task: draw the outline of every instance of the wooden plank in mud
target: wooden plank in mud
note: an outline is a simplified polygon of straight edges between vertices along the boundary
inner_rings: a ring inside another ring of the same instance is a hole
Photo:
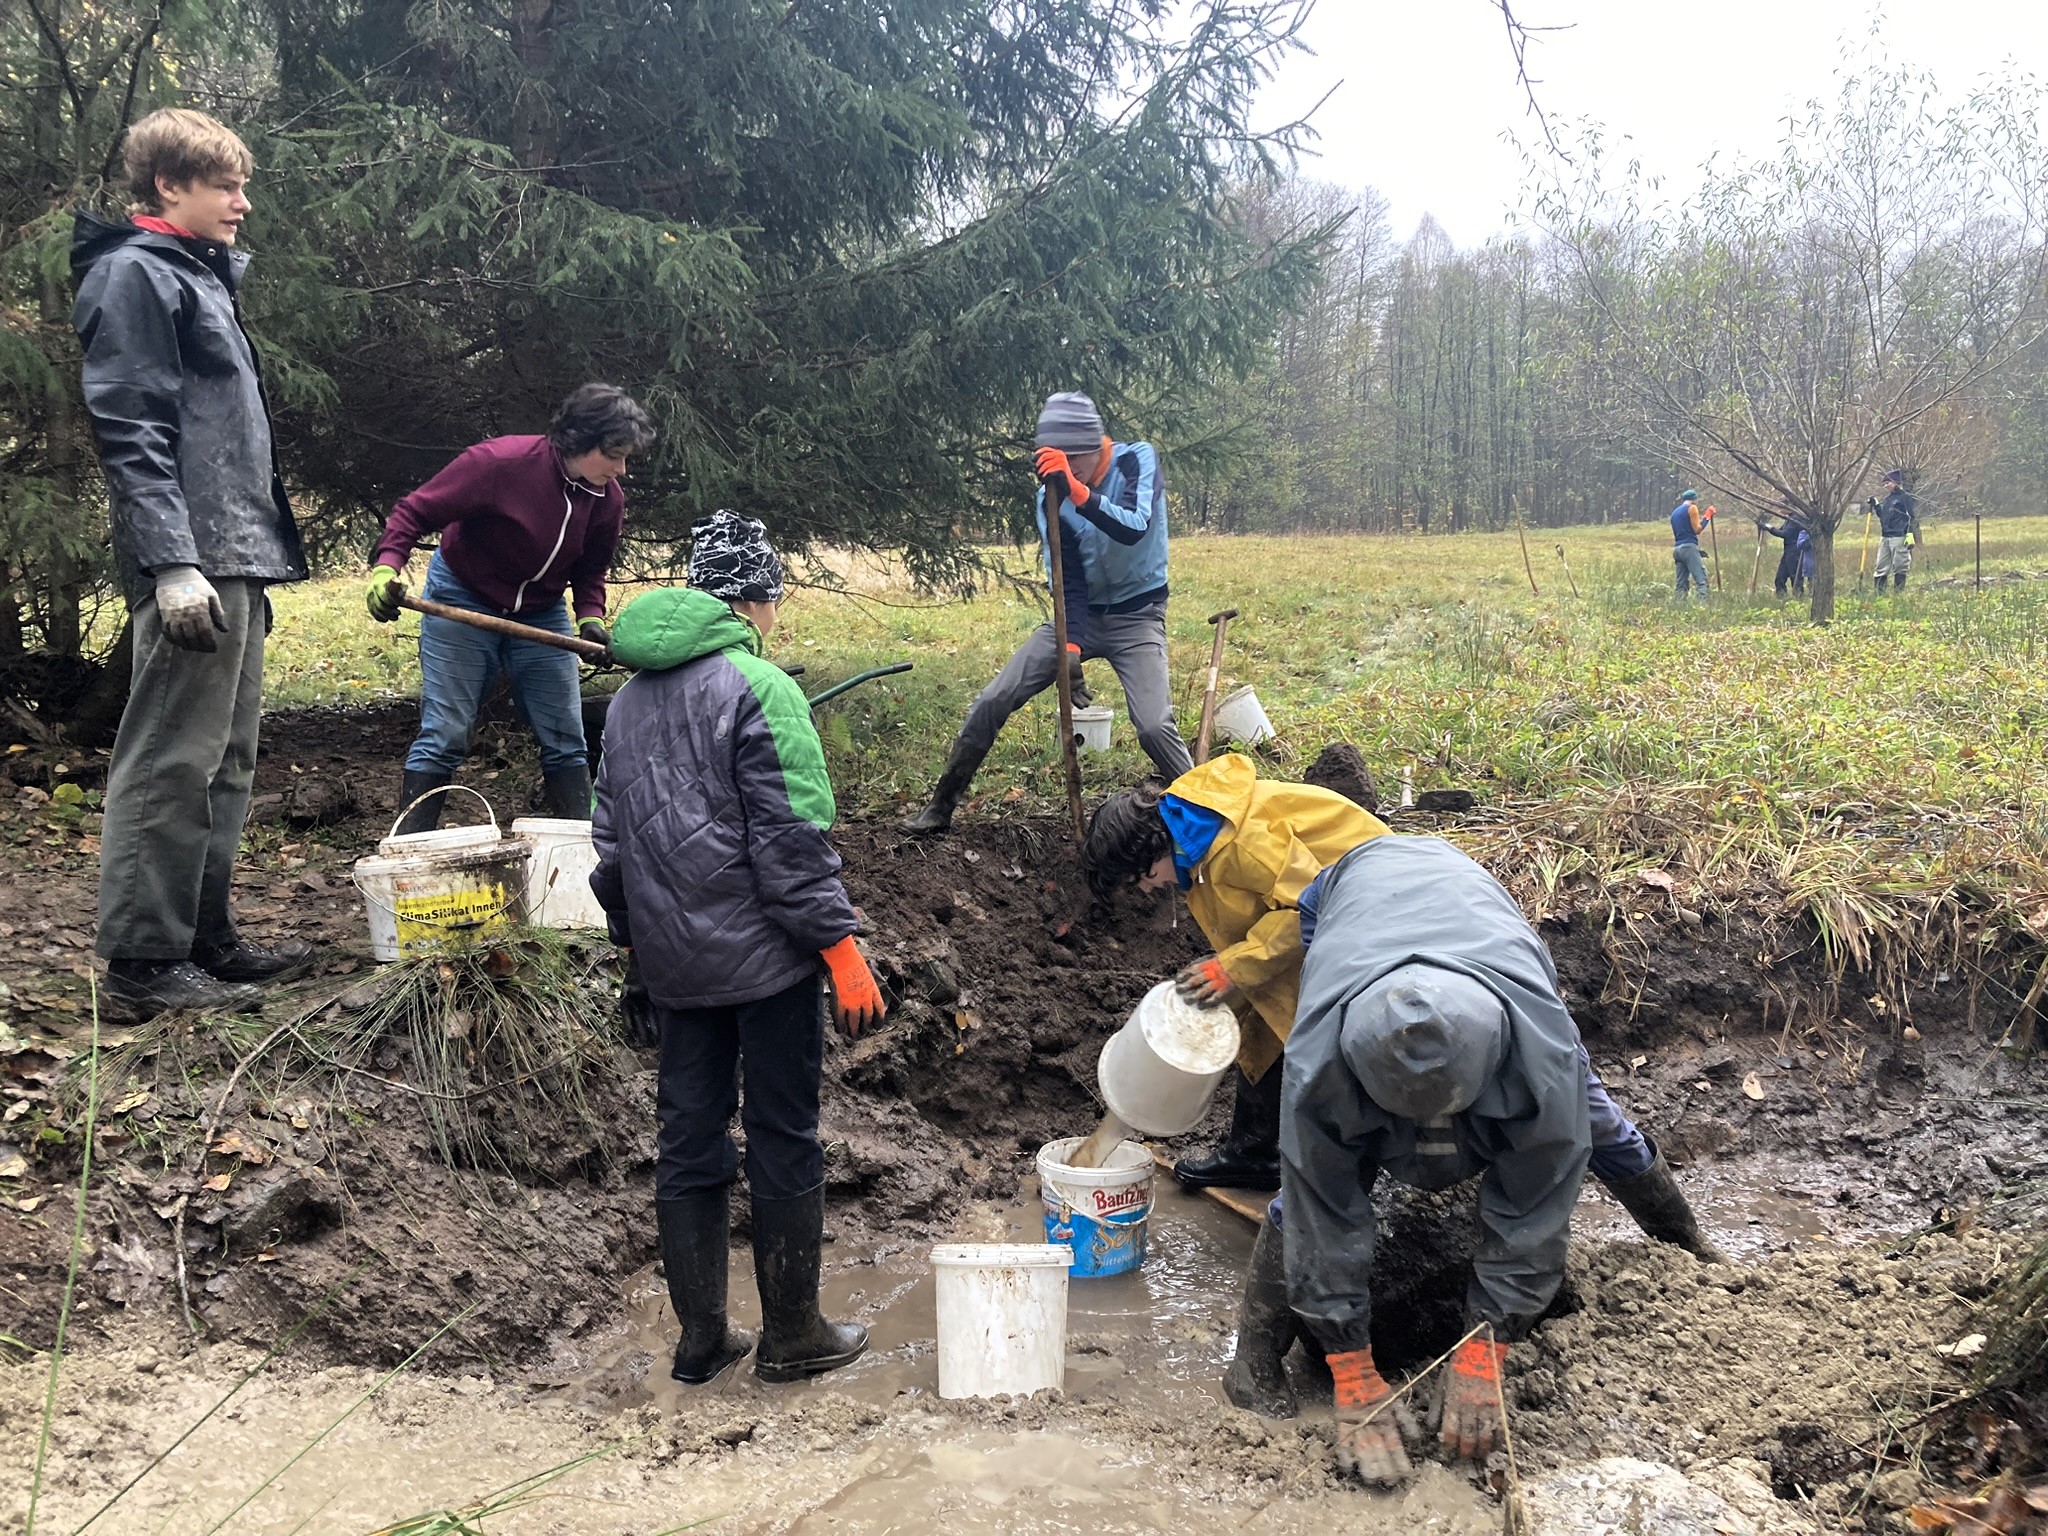
[[[1210,1187],[1202,1187],[1197,1192],[1235,1214],[1257,1225],[1263,1224],[1269,1203],[1277,1195],[1278,1190],[1256,1191]],[[1156,1164],[1170,1174],[1175,1158],[1158,1148],[1148,1146]]]

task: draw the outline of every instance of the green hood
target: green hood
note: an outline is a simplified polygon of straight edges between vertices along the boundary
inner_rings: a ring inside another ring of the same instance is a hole
[[[763,651],[760,633],[723,601],[695,589],[666,588],[652,591],[632,601],[618,616],[612,632],[611,651],[617,661],[636,670],[655,671],[670,669],[707,655],[738,649],[757,656]]]

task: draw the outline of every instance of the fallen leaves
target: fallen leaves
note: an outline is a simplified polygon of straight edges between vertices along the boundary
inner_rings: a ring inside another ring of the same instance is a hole
[[[211,1144],[210,1151],[220,1155],[237,1157],[245,1164],[260,1166],[269,1162],[272,1156],[270,1149],[257,1142],[253,1142],[243,1137],[241,1132],[230,1130]]]
[[[1953,1536],[2029,1536],[2042,1530],[2042,1523],[2033,1517],[2048,1513],[2048,1482],[2023,1489],[2009,1484],[1994,1487],[1982,1496],[1972,1498],[1944,1497],[1910,1507],[1906,1515],[1917,1530],[1928,1532],[1949,1532]]]
[[[1987,1336],[1982,1333],[1971,1333],[1952,1343],[1934,1346],[1937,1354],[1957,1359],[1971,1358],[1982,1352],[1988,1342]]]
[[[1758,1071],[1750,1071],[1744,1078],[1741,1085],[1741,1091],[1745,1097],[1753,1101],[1762,1101],[1767,1095]]]

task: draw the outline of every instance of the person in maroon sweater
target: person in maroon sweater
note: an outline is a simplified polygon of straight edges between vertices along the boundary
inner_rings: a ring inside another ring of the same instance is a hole
[[[496,437],[469,448],[438,474],[395,504],[374,553],[368,589],[368,612],[380,623],[397,619],[406,562],[424,536],[440,533],[422,595],[429,600],[605,643],[606,577],[624,522],[622,478],[630,456],[650,446],[654,433],[644,410],[620,389],[597,382],[580,387],[565,400],[545,435]],[[591,778],[582,723],[578,667],[573,653],[541,644],[502,637],[456,620],[421,617],[422,722],[404,765],[401,833],[436,827],[445,796],[421,797],[449,784],[464,759],[485,692],[501,672],[509,676],[516,706],[537,733],[549,813],[564,819],[591,819]]]

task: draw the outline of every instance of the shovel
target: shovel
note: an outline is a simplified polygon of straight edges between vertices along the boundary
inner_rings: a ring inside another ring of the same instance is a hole
[[[454,621],[501,635],[571,652],[597,665],[609,664],[609,651],[605,645],[558,633],[489,614],[455,607],[406,595],[397,599],[398,606],[421,614]]]
[[[1196,746],[1193,759],[1198,766],[1208,761],[1215,718],[1218,684],[1228,622],[1238,616],[1239,610],[1232,608],[1213,614],[1208,621],[1215,629]]]

